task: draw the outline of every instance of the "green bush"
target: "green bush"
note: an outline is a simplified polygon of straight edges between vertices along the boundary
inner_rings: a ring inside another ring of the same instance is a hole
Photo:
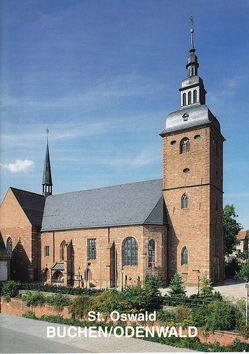
[[[60,294],[56,294],[54,295],[45,297],[45,302],[53,307],[58,311],[61,311],[65,308],[63,307],[68,307],[71,303],[71,302],[70,298],[66,295]]]
[[[192,308],[193,319],[193,323],[195,326],[204,328],[206,330],[212,330],[210,331],[219,330],[234,330],[236,326],[236,309],[234,305],[228,302],[224,301],[214,301],[206,306]]]
[[[105,318],[107,318],[111,312],[117,310],[115,311],[123,312],[130,308],[130,302],[125,299],[124,295],[125,294],[114,289],[110,289],[92,298],[91,305],[91,310],[101,312]]]
[[[15,297],[17,296],[19,292],[19,288],[20,284],[19,283],[12,280],[8,281],[3,282],[3,284],[1,294],[3,297],[5,299],[9,301],[11,299],[9,298]]]
[[[79,296],[73,300],[71,302],[68,309],[69,309],[69,313],[70,313],[73,319],[81,319],[86,316],[87,316],[87,314],[90,309],[91,299],[89,296],[85,295],[83,296]]]
[[[169,295],[172,297],[177,297],[184,298],[186,293],[185,289],[184,288],[182,278],[177,271],[171,280],[169,286]]]
[[[25,313],[21,316],[23,317],[31,319],[38,319],[32,311],[29,311]]]
[[[97,289],[93,289],[77,288],[60,286],[50,285],[46,285],[34,283],[22,283],[18,286],[20,290],[30,290],[44,292],[58,293],[68,295],[92,295],[101,293],[104,290]]]
[[[160,309],[162,305],[162,297],[157,287],[147,284],[143,287],[139,286],[141,285],[131,286],[127,287],[123,292],[123,297],[125,301],[129,304],[127,308],[131,310],[144,311],[152,311],[158,309]]]
[[[153,288],[162,288],[164,285],[164,281],[162,275],[157,276],[149,275],[151,276],[146,276],[145,283],[145,285],[147,285]]]
[[[42,293],[38,292],[26,292],[26,293],[22,295],[22,298],[27,307],[34,306],[43,305],[46,301],[45,297]]]
[[[190,308],[186,306],[181,305],[176,307],[175,318],[176,323],[177,323],[185,327],[192,324],[193,322],[192,312],[191,308]]]
[[[213,295],[213,288],[210,279],[206,276],[208,275],[204,274],[201,279],[200,296],[200,297],[205,298],[209,298],[211,299]]]
[[[249,260],[247,260],[243,265],[242,263],[241,269],[237,272],[236,273],[236,278],[242,280],[249,280]]]

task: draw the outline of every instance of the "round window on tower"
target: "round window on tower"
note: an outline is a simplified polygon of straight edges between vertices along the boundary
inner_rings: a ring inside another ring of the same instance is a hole
[[[170,145],[171,144],[172,145],[176,145],[176,141],[175,140],[171,141]]]
[[[185,168],[183,171],[183,173],[187,174],[191,171],[190,170],[189,168]]]
[[[195,135],[194,138],[195,140],[199,141],[201,139],[200,135]]]

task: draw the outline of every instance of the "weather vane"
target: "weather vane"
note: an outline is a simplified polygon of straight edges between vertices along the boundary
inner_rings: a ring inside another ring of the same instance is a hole
[[[193,37],[194,29],[194,20],[192,14],[190,17],[191,26],[190,30],[191,36],[191,47],[194,48],[194,41]]]

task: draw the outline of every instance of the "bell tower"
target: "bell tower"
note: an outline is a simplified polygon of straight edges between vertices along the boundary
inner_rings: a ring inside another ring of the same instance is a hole
[[[223,212],[223,145],[224,139],[221,133],[219,122],[206,105],[206,92],[203,81],[198,74],[199,65],[194,44],[194,32],[193,21],[191,21],[190,36],[190,46],[189,55],[186,67],[187,71],[187,78],[182,81],[180,92],[180,106],[178,110],[169,114],[166,119],[166,126],[160,135],[163,139],[163,193],[167,210],[168,234],[168,274],[169,280],[177,270],[186,283],[196,285],[199,277],[205,273],[214,283],[224,280],[224,257],[222,216]]]

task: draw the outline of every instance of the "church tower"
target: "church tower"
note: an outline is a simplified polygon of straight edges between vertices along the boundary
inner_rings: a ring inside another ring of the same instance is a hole
[[[48,142],[48,134],[49,132],[47,128],[47,141],[45,158],[44,165],[43,173],[42,186],[42,192],[45,197],[52,195],[52,185],[53,187],[52,181],[52,177],[50,161],[49,149]]]
[[[177,111],[169,114],[166,119],[166,126],[161,135],[163,139],[163,193],[167,210],[168,236],[168,276],[170,280],[177,270],[186,283],[196,285],[200,277],[205,274],[214,282],[218,282],[224,280],[224,257],[222,216],[223,212],[223,143],[224,139],[221,133],[219,122],[206,105],[206,93],[203,81],[198,74],[199,65],[194,44],[194,30],[193,23],[190,32],[191,42],[187,64],[187,78],[182,81],[180,92],[180,106]]]

